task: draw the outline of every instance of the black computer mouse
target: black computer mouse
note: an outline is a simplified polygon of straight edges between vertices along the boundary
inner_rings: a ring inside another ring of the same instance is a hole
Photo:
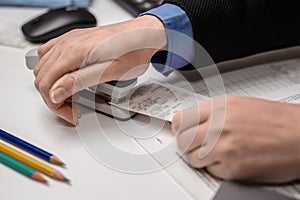
[[[62,8],[52,9],[48,11],[48,12],[37,17],[24,24],[21,29],[26,39],[32,42],[46,42],[51,39],[59,36],[71,30],[78,28],[84,28],[93,27],[97,25],[97,20],[86,8],[66,7]]]

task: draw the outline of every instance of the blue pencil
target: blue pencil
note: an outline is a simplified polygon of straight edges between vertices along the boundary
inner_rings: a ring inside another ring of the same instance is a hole
[[[9,143],[19,147],[24,150],[37,156],[44,160],[45,160],[53,164],[64,166],[65,164],[61,161],[54,155],[50,153],[27,142],[15,136],[14,136],[7,132],[1,129],[0,130],[0,138],[8,142]]]

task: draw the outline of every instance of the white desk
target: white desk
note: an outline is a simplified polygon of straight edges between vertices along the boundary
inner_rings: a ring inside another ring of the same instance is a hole
[[[18,135],[56,154],[66,162],[68,169],[59,169],[72,180],[72,187],[59,182],[49,179],[50,183],[49,187],[40,184],[20,175],[12,170],[0,165],[0,187],[1,199],[9,200],[30,199],[47,199],[51,200],[66,199],[147,199],[151,200],[156,199],[189,199],[188,195],[162,170],[152,173],[136,175],[118,172],[103,165],[95,160],[86,150],[80,140],[75,128],[66,126],[63,122],[57,119],[47,108],[33,85],[34,77],[32,73],[24,66],[24,56],[26,49],[19,49],[0,46],[0,55],[1,59],[0,74],[0,89],[1,93],[0,110],[0,127]],[[95,0],[92,10],[102,25],[132,18],[131,16],[109,0]],[[44,11],[44,9],[30,8],[16,8],[2,7],[0,10],[0,17],[4,17],[19,20],[20,24],[26,20]],[[116,134],[117,131],[122,134],[111,119],[101,115],[97,115],[98,120],[101,121],[102,125],[113,130],[112,134]],[[137,151],[143,151],[134,141],[126,136],[119,137],[119,143]],[[83,114],[83,118],[93,115],[93,113]]]

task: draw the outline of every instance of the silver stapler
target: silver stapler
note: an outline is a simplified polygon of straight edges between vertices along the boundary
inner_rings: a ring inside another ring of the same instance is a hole
[[[116,119],[125,121],[131,118],[136,113],[124,110],[112,105],[112,103],[118,103],[127,99],[137,82],[136,77],[135,79],[123,81],[113,81],[97,85],[97,86],[90,87],[80,92],[79,91],[80,99],[76,102],[86,107],[93,109],[97,112]],[[33,49],[28,51],[25,56],[25,60],[27,68],[33,70],[38,62],[38,56],[37,49]]]

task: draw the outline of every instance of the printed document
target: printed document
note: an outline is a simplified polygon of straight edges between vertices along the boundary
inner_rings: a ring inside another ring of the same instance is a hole
[[[226,94],[235,95],[248,96],[267,99],[284,103],[300,103],[300,59],[294,59],[260,65],[233,71],[222,74],[222,78],[224,83]],[[194,90],[199,94],[192,93],[183,89],[184,83],[179,81],[171,85],[167,85],[153,82],[144,84],[135,90],[128,103],[120,104],[116,106],[135,112],[161,119],[171,121],[175,113],[180,110],[197,104],[202,101],[208,100],[210,96],[214,96],[214,90],[209,92],[203,79],[193,83]],[[177,148],[176,143],[171,149],[170,147],[166,154],[175,156],[179,159],[174,163],[164,168],[170,176],[190,194],[192,199],[211,199],[220,186],[221,181],[212,177],[203,170],[196,170],[191,168],[185,160]],[[174,138],[171,133],[164,132],[151,139],[144,140],[140,139],[135,139],[143,148],[153,156],[155,160],[163,166],[166,166],[165,157],[157,153],[158,149],[162,149],[164,145],[168,146]],[[283,194],[296,199],[300,199],[300,185],[294,184],[294,185],[267,187],[266,188]],[[210,77],[210,83],[214,81],[215,77]],[[183,106],[179,102],[186,102]],[[220,91],[215,87],[216,91]]]

